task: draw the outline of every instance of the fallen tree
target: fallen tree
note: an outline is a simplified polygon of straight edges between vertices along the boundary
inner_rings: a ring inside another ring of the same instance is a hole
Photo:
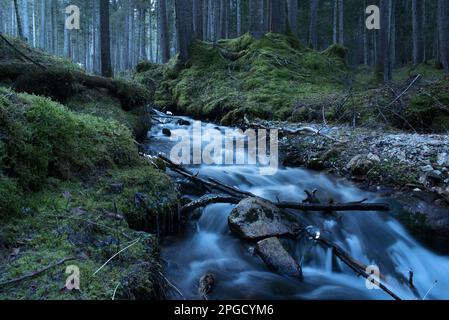
[[[250,197],[261,198],[256,195],[249,192],[243,191],[235,187],[224,184],[212,178],[204,179],[198,176],[198,174],[193,174],[182,166],[175,163],[160,153],[159,158],[163,160],[170,169],[191,180],[204,186],[210,192],[214,189],[223,192],[228,195],[206,195],[184,206],[181,210],[184,213],[191,211],[199,207],[203,207],[215,203],[224,203],[237,204],[244,198]],[[273,203],[279,208],[304,211],[319,212],[350,211],[390,211],[390,205],[382,203],[364,203],[365,199],[361,201],[341,204],[335,203],[324,204],[316,203],[308,203],[280,202]]]

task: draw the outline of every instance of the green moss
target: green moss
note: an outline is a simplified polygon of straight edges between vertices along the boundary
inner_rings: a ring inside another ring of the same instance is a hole
[[[13,257],[1,262],[0,282],[18,277],[41,269],[65,258],[72,257],[76,259],[51,269],[38,277],[0,288],[0,299],[57,299],[84,300],[111,299],[117,287],[115,299],[149,299],[161,297],[161,283],[159,257],[157,239],[150,235],[130,230],[126,222],[121,216],[123,207],[117,203],[118,211],[114,211],[114,204],[103,194],[103,186],[101,182],[89,187],[78,183],[61,183],[54,180],[53,185],[42,191],[31,195],[27,199],[30,213],[2,227],[2,232],[8,236],[8,247],[18,249],[18,253]],[[80,290],[69,291],[65,289],[66,276],[65,271],[67,265],[74,265],[80,268]],[[120,250],[130,245],[138,239],[136,243],[118,255],[96,274],[94,274],[107,260]],[[132,200],[123,206],[133,206]]]
[[[23,74],[17,78],[14,84],[14,89],[19,92],[24,92],[47,97],[60,102],[64,102],[73,94],[75,87],[75,79],[69,70],[60,68],[53,68],[46,70],[36,70]]]
[[[163,66],[147,68],[148,70],[136,76],[142,82],[149,78],[156,82],[155,102],[158,106],[202,118],[230,123],[242,122],[244,116],[251,117],[283,119],[289,116],[296,102],[307,97],[317,97],[340,90],[342,86],[342,78],[346,71],[344,61],[339,57],[328,52],[321,53],[302,48],[295,37],[270,33],[256,40],[248,33],[237,39],[221,40],[216,45],[203,42],[196,42],[192,45],[190,65],[181,71],[178,61],[174,59],[168,64]]]
[[[0,175],[0,221],[12,217],[16,216],[20,213],[21,205],[21,199],[22,193],[20,189],[14,181],[4,176]]]
[[[147,81],[144,86],[138,83],[120,80],[116,80],[114,83],[116,90],[114,93],[120,100],[123,109],[127,111],[131,110],[148,105],[153,99],[152,93],[154,92],[154,84]]]
[[[163,235],[172,232],[178,218],[178,194],[174,186],[168,176],[149,165],[138,166],[125,170],[116,170],[106,177],[101,179],[103,187],[103,197],[111,202],[115,201],[119,206],[123,208],[123,213],[130,227],[137,230],[151,232],[159,235]],[[112,185],[120,185],[122,190],[116,194],[111,194],[109,188]]]
[[[441,81],[421,88],[420,91],[415,96],[414,95],[405,111],[405,117],[407,120],[415,129],[442,132],[440,131],[447,132],[449,129],[449,83],[446,81]]]
[[[38,189],[45,181],[48,176],[67,179],[89,174],[93,169],[112,167],[116,165],[128,165],[136,162],[138,157],[131,133],[127,128],[114,121],[108,121],[88,115],[79,115],[68,111],[65,107],[45,98],[22,94],[16,94],[8,90],[0,89],[0,126],[4,132],[1,138],[6,154],[3,159],[3,169],[7,175],[18,178],[20,185],[26,189]]]

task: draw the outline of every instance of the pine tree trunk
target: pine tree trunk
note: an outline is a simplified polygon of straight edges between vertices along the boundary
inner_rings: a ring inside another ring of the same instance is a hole
[[[40,45],[41,49],[46,49],[46,0],[40,0]]]
[[[101,51],[101,72],[102,76],[107,77],[112,77],[112,71],[110,49],[110,32],[109,27],[110,29],[109,22],[109,0],[100,0],[100,27]]]
[[[175,0],[176,22],[177,42],[177,46],[179,53],[179,58],[181,62],[185,64],[189,59],[189,49],[192,41],[194,37],[193,26],[193,18],[191,0]]]
[[[203,0],[193,0],[193,17],[195,37],[198,39],[203,40]]]
[[[166,0],[159,0],[159,35],[160,49],[161,59],[163,63],[169,62],[168,61],[170,56],[169,51],[169,40],[167,18],[166,4]]]
[[[22,28],[22,23],[21,21],[19,9],[17,0],[14,0],[14,4],[16,19],[18,35],[20,38],[24,38],[24,36]]]
[[[447,75],[449,76],[449,4],[447,0],[438,0],[438,23],[439,45],[439,53],[441,62]]]
[[[390,30],[391,8],[391,0],[380,0],[381,26],[379,34],[379,43],[380,47],[378,51],[376,70],[376,75],[379,81],[383,81],[385,83],[389,82],[391,79],[390,49]]]
[[[334,0],[333,17],[333,44],[337,44],[338,42],[338,1],[340,0]]]
[[[286,8],[286,4],[285,0],[277,0],[273,1],[270,1],[271,6],[270,9],[270,31],[277,33],[284,34],[288,33],[287,32],[287,25]]]
[[[344,0],[338,0],[339,22],[338,20],[339,27],[338,25],[339,33],[339,38],[338,42],[340,45],[344,45]]]
[[[254,32],[261,32],[265,31],[263,25],[264,18],[263,5],[263,0],[249,0],[249,31]]]
[[[22,0],[23,14],[23,35],[25,39],[29,40],[29,35],[30,37],[29,30],[29,17],[28,4],[28,0]]]
[[[319,0],[310,0],[310,16],[309,37],[309,46],[314,49],[318,49],[317,23],[318,13]]]
[[[412,0],[412,25],[413,31],[412,29],[413,47],[413,65],[417,65],[423,62],[423,54],[424,48],[423,39],[424,35],[423,28],[424,28],[423,21],[423,0]]]
[[[288,18],[289,28],[292,34],[296,36],[297,37],[299,36],[298,23],[298,0],[288,0]]]

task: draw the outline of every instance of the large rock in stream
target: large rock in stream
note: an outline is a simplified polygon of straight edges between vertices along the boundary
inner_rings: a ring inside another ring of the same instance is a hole
[[[283,212],[272,203],[266,200],[258,198],[246,198],[241,201],[232,211],[228,219],[229,226],[232,232],[233,232],[243,239],[255,241],[270,237],[281,236],[297,236],[301,228],[299,224],[294,219]]]
[[[294,277],[302,278],[302,271],[300,266],[296,260],[290,255],[284,247],[279,239],[275,237],[271,237],[258,242],[255,249],[256,252],[269,267],[282,274]]]

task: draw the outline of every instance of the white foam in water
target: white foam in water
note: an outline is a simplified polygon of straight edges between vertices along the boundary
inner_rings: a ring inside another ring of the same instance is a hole
[[[297,255],[307,253],[302,261],[304,281],[288,278],[271,271],[257,256],[250,254],[249,245],[231,234],[227,225],[227,217],[234,206],[226,205],[214,205],[206,208],[198,222],[199,228],[191,228],[162,248],[162,256],[168,263],[165,271],[167,277],[187,296],[195,299],[199,279],[205,272],[215,273],[217,285],[208,299],[392,299],[382,290],[367,290],[364,277],[358,277],[338,259],[333,258],[330,250],[314,246],[309,250],[303,246],[312,244],[305,240],[297,241],[295,251]],[[388,213],[340,213],[331,217],[318,214],[299,214],[305,225],[313,225],[320,228],[322,235],[336,243],[357,260],[366,264],[375,264],[379,267],[384,284],[403,299],[418,299],[407,283],[409,269],[414,271],[414,284],[421,299],[431,287],[427,299],[449,299],[449,257],[437,255],[420,244],[395,220]],[[376,195],[364,192],[350,184],[335,180],[323,174],[302,169],[282,168],[273,177],[261,176],[256,166],[203,166],[192,168],[192,172],[200,171],[200,175],[212,177],[225,183],[273,200],[301,202],[305,197],[304,190],[318,189],[318,196],[326,200],[330,197],[339,202],[357,201],[366,198],[376,202]],[[173,123],[154,126],[151,132],[153,138],[151,145],[162,141],[164,146],[169,143],[169,139],[161,134],[162,126],[174,130],[178,127]],[[216,125],[206,124],[212,129]],[[437,285],[433,288],[435,280]]]

